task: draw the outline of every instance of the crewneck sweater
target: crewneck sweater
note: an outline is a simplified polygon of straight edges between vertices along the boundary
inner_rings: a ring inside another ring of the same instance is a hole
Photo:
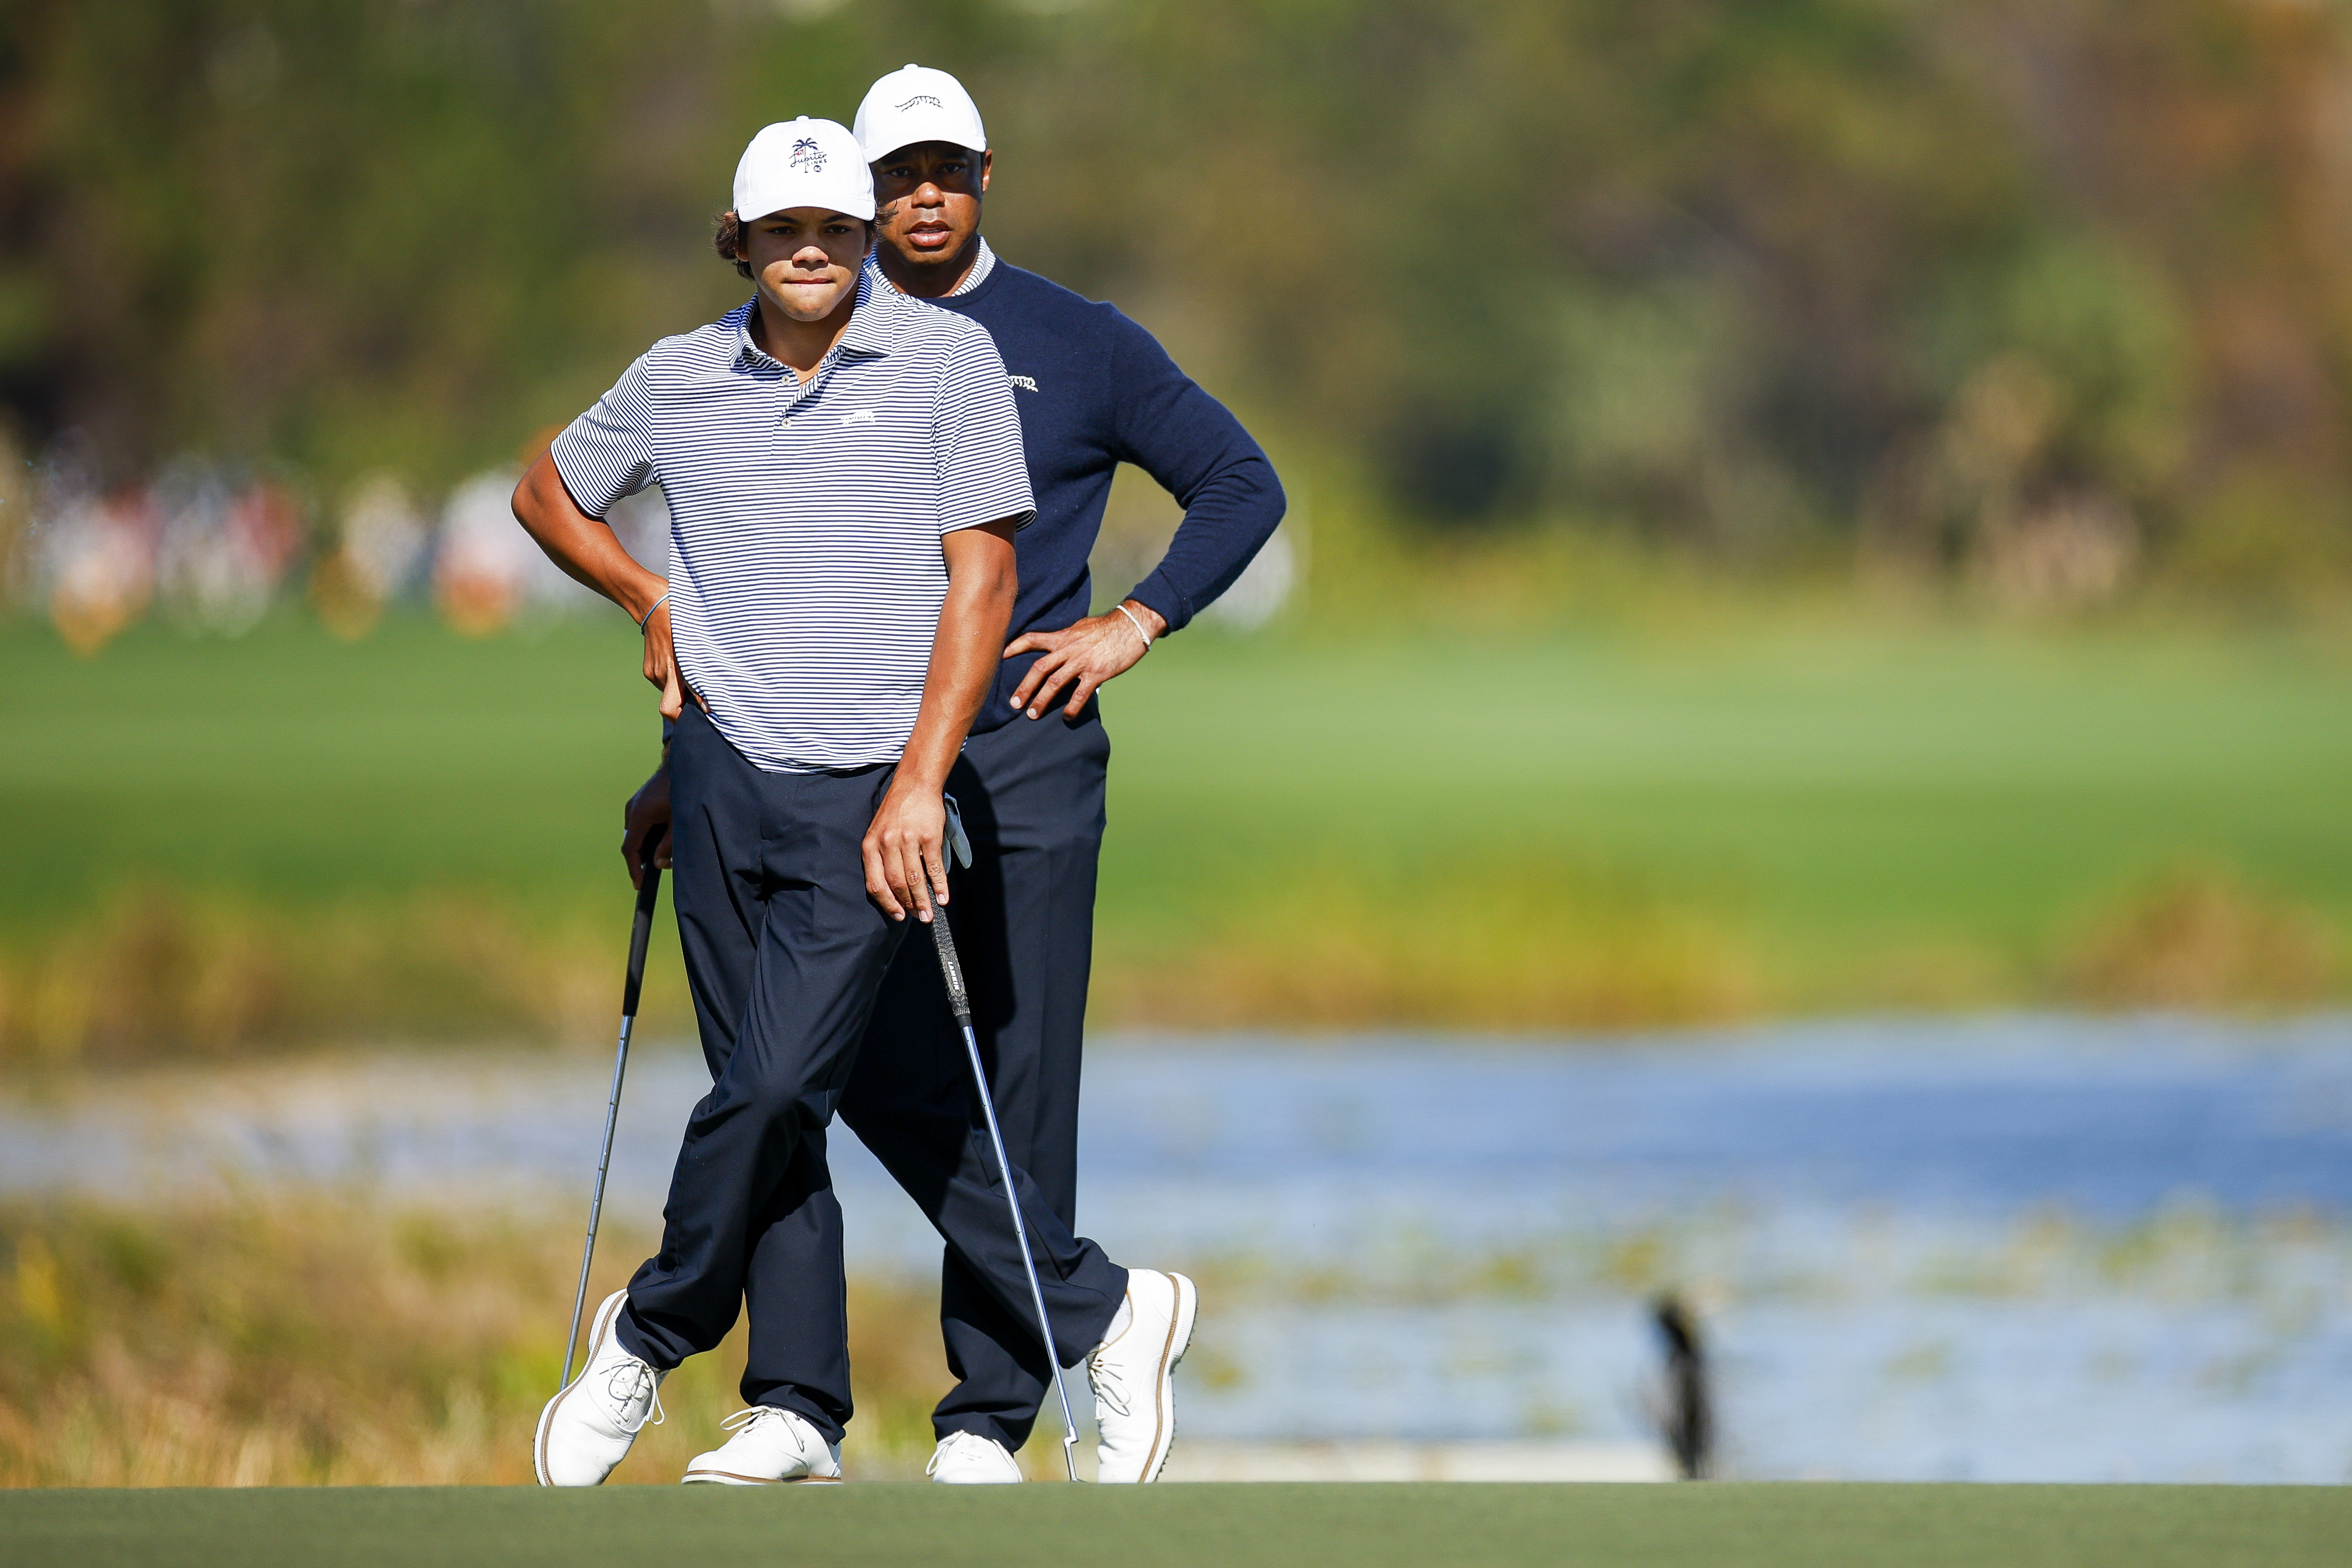
[[[1007,641],[1029,631],[1058,630],[1090,613],[1092,588],[1087,562],[1100,529],[1118,463],[1131,463],[1160,483],[1184,508],[1184,517],[1160,563],[1126,595],[1162,616],[1171,632],[1181,629],[1237,579],[1285,515],[1286,498],[1267,456],[1231,413],[1181,370],[1151,334],[1108,303],[1093,301],[996,256],[986,276],[968,291],[928,302],[980,321],[994,340],[1015,394],[1036,517],[1016,538],[1019,584]],[[1013,718],[1010,698],[1038,655],[1007,659],[973,729],[984,732]]]

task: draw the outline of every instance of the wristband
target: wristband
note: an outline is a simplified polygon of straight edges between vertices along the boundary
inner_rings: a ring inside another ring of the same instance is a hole
[[[1121,603],[1114,606],[1121,615],[1127,618],[1142,639],[1145,650],[1149,651],[1154,640],[1138,618]]]
[[[653,604],[640,619],[639,624],[641,635],[645,634],[652,615],[656,610],[671,597],[670,592],[666,590]]]

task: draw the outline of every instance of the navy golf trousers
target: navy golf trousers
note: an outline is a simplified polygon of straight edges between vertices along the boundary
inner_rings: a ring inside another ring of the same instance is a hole
[[[1008,1154],[1053,1213],[1050,1240],[1034,1217],[1034,1250],[1061,1266],[1041,1273],[1062,1364],[1072,1364],[1103,1337],[1124,1298],[1127,1276],[1091,1242],[1074,1238],[1081,1052],[1109,742],[1092,703],[1080,721],[1020,719],[970,739],[950,781],[975,848],[974,867],[955,874],[950,909]],[[941,1322],[950,1371],[959,1381],[934,1413],[938,1436],[968,1429],[1017,1449],[1027,1438],[1050,1384],[960,1033],[953,1023],[931,944],[917,932],[895,956],[838,1111],[943,1235]],[[813,1269],[835,1242],[822,1233],[839,1210],[812,1202],[805,1224],[778,1237],[778,1250],[805,1253]],[[789,1336],[794,1346],[814,1342],[814,1321]],[[799,1298],[793,1311],[814,1315],[819,1304]]]
[[[906,950],[930,957],[931,943],[917,926],[888,921],[866,899],[859,845],[892,775],[886,767],[845,773],[774,774],[751,767],[690,704],[671,742],[674,893],[686,965],[713,1089],[690,1115],[667,1200],[661,1251],[635,1275],[616,1331],[625,1348],[664,1369],[718,1344],[748,1304],[751,1348],[741,1388],[746,1402],[794,1409],[835,1442],[852,1412],[839,1215],[824,1159],[824,1131],[847,1087],[886,973],[909,930],[918,937]],[[1040,1192],[1015,1169],[1039,1272],[1067,1310],[1072,1279],[1087,1307],[1124,1292],[1124,1275],[1088,1244],[1077,1243]],[[1025,1309],[1028,1294],[993,1169],[985,1183],[1005,1256],[987,1259],[1000,1310]]]

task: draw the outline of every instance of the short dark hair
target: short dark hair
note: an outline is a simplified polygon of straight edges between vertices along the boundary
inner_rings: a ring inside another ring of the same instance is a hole
[[[750,279],[755,277],[752,268],[741,253],[745,247],[743,226],[738,216],[731,211],[717,214],[714,219],[713,247],[721,259],[730,262],[742,278]],[[866,222],[870,244],[876,228],[875,221],[868,218]]]

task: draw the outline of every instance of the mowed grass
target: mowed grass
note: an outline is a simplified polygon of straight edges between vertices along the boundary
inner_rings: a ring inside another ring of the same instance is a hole
[[[1759,922],[1843,940],[1895,926],[2030,939],[2086,896],[2187,855],[2217,858],[2340,912],[2352,903],[2352,668],[2277,647],[2169,643],[2150,637],[2055,640],[1848,634],[1729,644],[1414,643],[1374,647],[1171,646],[1170,660],[1116,688],[1118,904],[1138,912],[1160,887],[1202,880],[1203,861],[1286,865],[1308,845],[1361,862],[1432,866],[1599,856],[1689,886],[1724,889]]]
[[[1663,1022],[1799,1008],[2088,1000],[2294,1004],[2341,995],[2352,863],[2352,659],[2281,637],[1904,627],[1847,620],[1830,626],[1568,637],[1227,638],[1203,629],[1174,639],[1106,695],[1116,759],[1099,922],[1098,1018],[1126,1023],[1411,1023],[1525,1026]],[[77,1017],[36,957],[72,946],[87,976],[143,942],[206,974],[206,932],[239,929],[251,953],[335,937],[341,958],[263,973],[249,1033],[331,1018],[299,993],[362,994],[371,941],[398,951],[421,977],[475,953],[521,978],[415,983],[514,1024],[541,992],[598,997],[625,902],[615,855],[621,802],[654,760],[656,731],[629,627],[600,619],[472,643],[414,617],[347,645],[291,613],[234,642],[143,628],[85,661],[29,623],[1,629],[0,805],[16,830],[0,868],[0,948],[16,954],[15,1016]],[[116,984],[85,977],[100,1017]],[[240,995],[235,976],[185,984]],[[385,1028],[431,1025],[394,1007]]]
[[[2011,1568],[2287,1568],[2339,1562],[2352,1519],[2352,1495],[2339,1489],[1769,1485],[1633,1486],[1439,1486],[1232,1485],[1139,1488],[929,1489],[915,1485],[767,1489],[628,1489],[562,1493],[518,1489],[22,1492],[0,1496],[0,1552],[7,1562],[158,1565],[340,1563],[554,1564],[785,1560],[841,1565],[1022,1564],[1108,1552],[1139,1568],[1213,1563],[1228,1568],[1318,1562],[1422,1568],[1428,1564],[1649,1564],[1658,1568],[1960,1568],[1997,1563]]]

